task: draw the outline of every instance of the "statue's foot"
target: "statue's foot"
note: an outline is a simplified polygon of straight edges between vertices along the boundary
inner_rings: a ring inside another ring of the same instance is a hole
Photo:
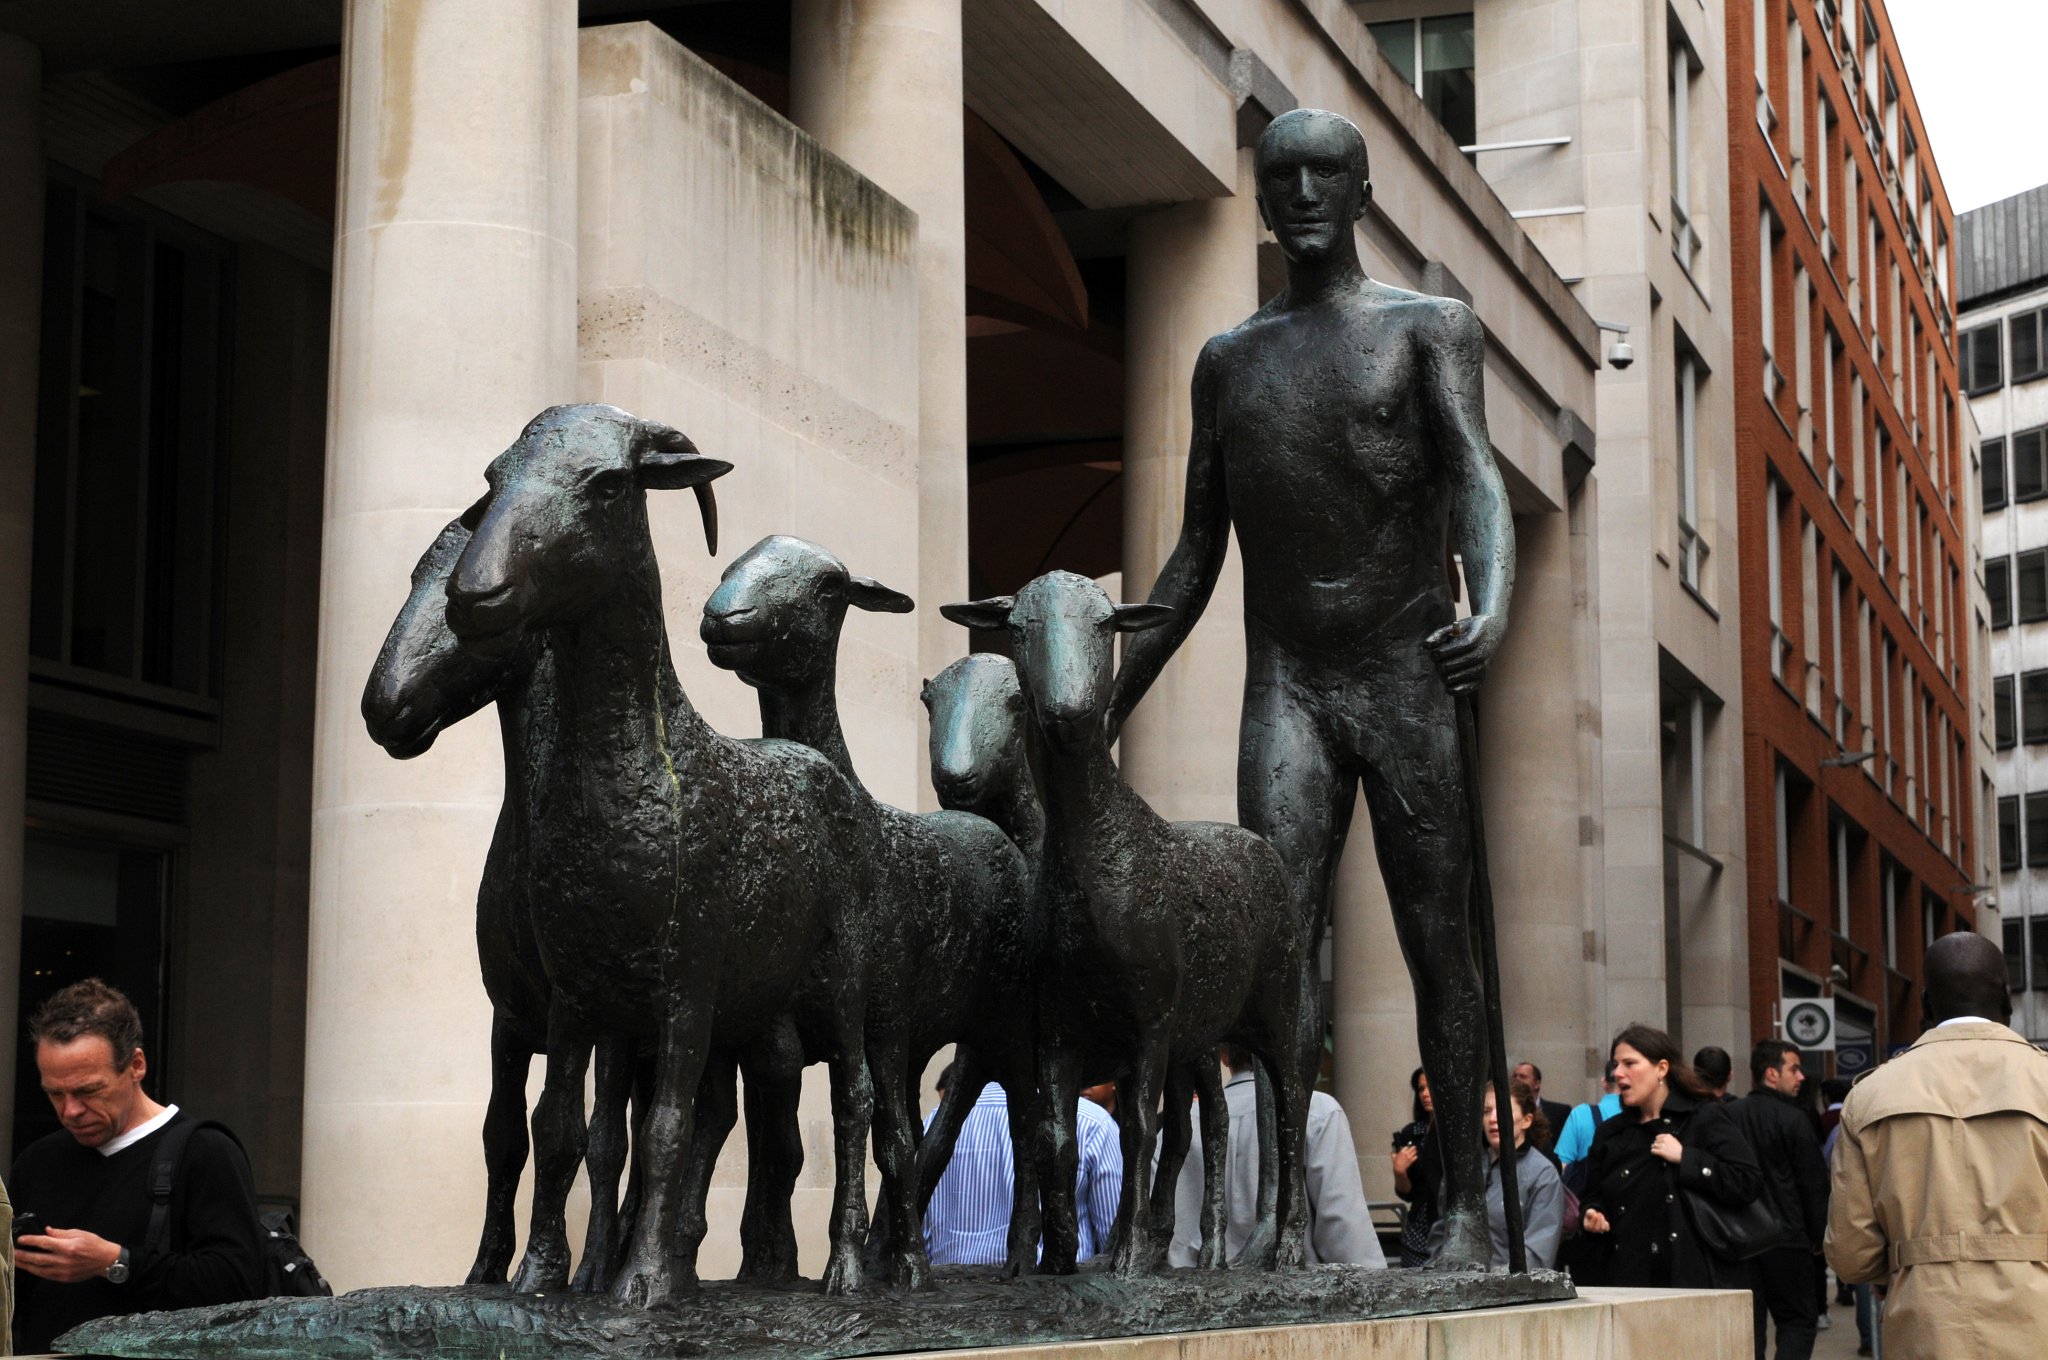
[[[890,1276],[892,1284],[899,1288],[914,1290],[926,1289],[931,1283],[929,1260],[923,1250],[912,1247],[907,1247],[892,1253]]]
[[[645,1261],[637,1251],[620,1272],[610,1291],[612,1298],[629,1307],[651,1310],[671,1306],[694,1287],[694,1278],[677,1272],[670,1262],[660,1259]]]
[[[1261,1217],[1255,1224],[1242,1251],[1234,1264],[1243,1268],[1266,1270],[1274,1269],[1278,1261],[1280,1239],[1274,1219]]]
[[[1485,1215],[1454,1211],[1444,1219],[1445,1234],[1442,1246],[1427,1264],[1426,1269],[1439,1272],[1487,1271],[1492,1263],[1492,1238]]]
[[[569,1251],[565,1239],[538,1237],[531,1241],[512,1281],[513,1291],[521,1293],[559,1293],[567,1290],[569,1279]]]
[[[1306,1225],[1300,1225],[1280,1232],[1273,1268],[1284,1271],[1304,1269],[1308,1263]]]
[[[786,1283],[797,1278],[797,1266],[794,1248],[793,1243],[785,1253],[781,1247],[745,1252],[737,1278],[748,1283],[768,1285]]]
[[[1227,1267],[1226,1242],[1221,1231],[1204,1237],[1198,1257],[1198,1267],[1205,1270],[1221,1270]]]
[[[863,1284],[863,1272],[860,1248],[855,1244],[843,1241],[834,1246],[824,1276],[823,1287],[826,1294],[834,1297],[850,1295],[860,1291]]]
[[[466,1285],[502,1284],[506,1282],[513,1251],[512,1246],[509,1242],[502,1245],[486,1242],[481,1248],[465,1280]]]

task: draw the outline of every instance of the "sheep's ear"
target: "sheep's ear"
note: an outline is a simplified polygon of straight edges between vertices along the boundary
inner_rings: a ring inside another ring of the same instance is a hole
[[[907,613],[914,609],[914,601],[908,596],[867,577],[853,575],[848,578],[848,600],[853,607],[872,612]]]
[[[1119,632],[1136,632],[1149,630],[1165,623],[1173,616],[1174,610],[1170,606],[1145,603],[1115,605],[1112,619],[1113,625]]]
[[[710,553],[717,554],[718,522],[716,500],[709,483],[733,469],[731,463],[699,454],[691,441],[682,432],[656,422],[644,421],[636,459],[636,477],[642,489],[657,490],[692,489],[696,495]]]
[[[952,603],[941,606],[941,615],[952,622],[970,628],[993,629],[1006,626],[1016,597],[1005,595],[967,603]]]
[[[479,527],[486,512],[493,493],[488,491],[462,513],[454,523],[472,535]]]

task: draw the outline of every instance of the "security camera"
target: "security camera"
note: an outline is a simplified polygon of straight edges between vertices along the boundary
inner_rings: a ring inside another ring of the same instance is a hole
[[[1633,364],[1633,349],[1626,339],[1616,341],[1608,351],[1607,358],[1609,366],[1618,371],[1625,370]]]

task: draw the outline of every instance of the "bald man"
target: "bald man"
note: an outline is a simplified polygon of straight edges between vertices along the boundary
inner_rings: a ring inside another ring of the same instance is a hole
[[[2048,1057],[2009,1027],[2011,1011],[2003,953],[1982,935],[1956,933],[1937,940],[1927,952],[1924,1006],[1935,1025],[1908,1050],[1855,1085],[1843,1105],[1834,1165],[1825,1255],[1843,1281],[1890,1283],[1884,1317],[1884,1351],[1891,1360],[1934,1360],[1935,1356],[1999,1360],[2037,1357],[2048,1330]]]

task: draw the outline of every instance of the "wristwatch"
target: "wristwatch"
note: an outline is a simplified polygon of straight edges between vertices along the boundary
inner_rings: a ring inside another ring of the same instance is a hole
[[[130,1250],[126,1247],[122,1247],[116,1261],[107,1267],[105,1275],[108,1281],[117,1285],[126,1283],[131,1274],[131,1259]]]

